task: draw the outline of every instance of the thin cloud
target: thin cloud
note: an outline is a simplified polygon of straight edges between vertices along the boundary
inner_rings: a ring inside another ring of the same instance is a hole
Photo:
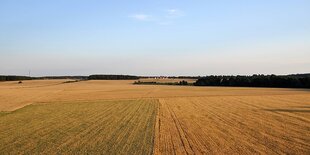
[[[134,14],[130,15],[129,17],[135,20],[142,21],[148,21],[153,22],[160,25],[169,25],[173,24],[175,19],[183,16],[184,14],[181,10],[177,9],[166,9],[168,10],[164,10],[164,14],[158,15],[150,15],[142,13]]]
[[[169,18],[174,18],[183,16],[184,14],[181,10],[177,9],[170,9],[166,10],[167,14],[166,17]]]
[[[144,21],[150,21],[152,18],[152,16],[145,14],[132,14],[134,15],[130,15],[129,17],[135,19],[135,20]]]

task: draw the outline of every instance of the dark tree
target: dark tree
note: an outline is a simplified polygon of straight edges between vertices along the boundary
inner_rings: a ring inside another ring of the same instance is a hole
[[[287,76],[265,75],[259,75],[245,76],[241,76],[237,75],[239,76],[209,76],[203,77],[197,80],[194,84],[194,85],[199,86],[230,86],[251,87],[270,87],[289,88],[310,88],[310,76],[296,76],[298,75],[290,76],[291,75]]]
[[[32,80],[33,78],[32,77],[22,76],[12,76],[14,75],[2,76],[1,74],[0,79],[0,81],[15,81],[28,80]]]
[[[135,80],[140,78],[138,76],[124,75],[91,75],[87,78],[90,80]]]

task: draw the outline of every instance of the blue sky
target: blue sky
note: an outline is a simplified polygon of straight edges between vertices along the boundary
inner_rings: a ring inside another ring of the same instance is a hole
[[[205,0],[188,1],[174,0],[138,0],[124,1],[116,0],[112,1],[78,0],[0,0],[0,74],[8,74],[27,75],[30,69],[33,76],[52,75],[86,75],[98,73],[107,74],[162,75],[230,75],[243,74],[247,75],[256,73],[263,74],[282,74],[310,72],[310,0],[221,0],[217,1]]]

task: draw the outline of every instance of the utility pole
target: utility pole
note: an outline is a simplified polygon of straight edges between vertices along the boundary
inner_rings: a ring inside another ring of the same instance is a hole
[[[30,78],[31,72],[31,71],[30,69],[28,73],[30,74],[28,74]]]

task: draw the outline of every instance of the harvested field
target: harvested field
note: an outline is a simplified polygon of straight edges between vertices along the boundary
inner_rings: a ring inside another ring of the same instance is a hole
[[[310,154],[310,95],[281,95],[279,96],[245,96],[205,97],[183,98],[170,98],[160,99],[159,111],[156,128],[156,137],[155,154]]]
[[[310,91],[305,89],[252,88],[228,87],[204,87],[182,86],[148,85],[133,85],[134,80],[108,81],[104,80],[100,81],[93,80],[70,83],[63,83],[67,80],[41,80],[23,81],[22,85],[15,82],[0,82],[0,154],[86,154],[178,154],[310,154]]]
[[[309,94],[310,90],[294,89],[262,88],[219,87],[200,87],[178,86],[168,86],[146,85],[133,85],[134,80],[98,80],[84,81],[72,83],[62,83],[69,80],[37,80],[25,81],[21,84],[17,84],[17,81],[9,82],[0,82],[0,111],[12,111],[31,104],[37,104],[59,102],[77,102],[105,100],[135,99],[146,98],[163,98],[186,97],[220,96],[233,96],[237,95],[246,96],[279,95],[305,94]]]
[[[59,103],[40,105],[31,105],[10,113],[3,113],[0,116],[0,154],[92,154],[151,154],[153,149],[154,129],[155,117],[157,106],[157,100],[133,100],[129,101],[113,101],[99,102],[77,103]]]

